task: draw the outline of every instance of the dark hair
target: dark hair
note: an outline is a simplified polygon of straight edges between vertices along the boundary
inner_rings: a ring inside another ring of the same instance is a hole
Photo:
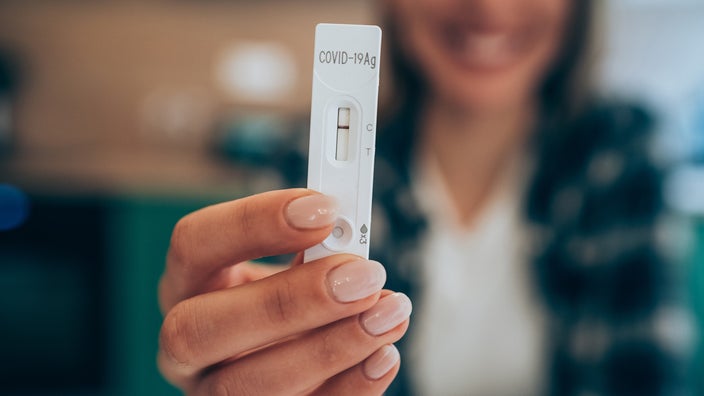
[[[568,21],[568,28],[559,53],[541,88],[540,99],[544,111],[570,118],[579,112],[590,94],[591,74],[593,59],[593,53],[597,0],[567,0],[573,2],[571,14]]]
[[[599,0],[564,0],[572,2],[571,13],[567,24],[568,28],[560,50],[540,89],[539,96],[543,113],[553,118],[570,119],[579,112],[589,95],[588,91],[591,81],[592,48],[594,41],[594,24]],[[422,99],[426,86],[416,63],[408,59],[399,39],[398,22],[388,10],[384,10],[382,23],[384,27],[386,53],[392,74],[392,89],[394,98],[401,98],[400,104],[384,103],[383,112],[393,112],[397,106],[403,107],[416,105]]]

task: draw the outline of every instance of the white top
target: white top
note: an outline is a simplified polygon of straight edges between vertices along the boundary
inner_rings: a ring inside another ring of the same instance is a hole
[[[426,158],[421,160],[413,190],[423,210],[429,217],[429,233],[422,250],[424,273],[422,294],[415,297],[411,331],[408,336],[410,347],[407,361],[412,380],[419,395],[456,395],[529,396],[544,394],[545,316],[537,300],[530,265],[525,254],[526,226],[522,219],[521,208],[525,191],[526,161],[514,163],[497,184],[486,206],[470,227],[459,224],[457,211],[450,198],[435,162]]]

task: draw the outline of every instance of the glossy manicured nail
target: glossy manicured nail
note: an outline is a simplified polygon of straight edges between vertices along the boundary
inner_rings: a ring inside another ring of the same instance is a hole
[[[412,304],[409,298],[405,294],[399,293],[394,293],[379,300],[376,305],[361,315],[361,324],[368,333],[375,336],[383,334],[399,325],[410,316],[412,309]]]
[[[342,302],[349,302],[358,300],[369,296],[381,290],[386,280],[386,272],[383,266],[379,263],[375,261],[363,260],[359,260],[344,264],[330,271],[327,277],[327,281],[332,294],[337,301]]]
[[[332,197],[320,194],[312,194],[294,200],[289,203],[285,210],[285,215],[288,222],[292,227],[300,229],[313,229],[325,227],[333,223],[337,215],[338,209],[337,201]]]
[[[367,358],[363,364],[363,373],[370,379],[375,380],[379,379],[389,372],[397,363],[400,359],[399,351],[392,345],[385,345],[372,354],[371,356]]]

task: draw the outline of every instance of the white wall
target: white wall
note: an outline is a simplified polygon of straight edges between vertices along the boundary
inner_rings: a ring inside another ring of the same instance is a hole
[[[695,119],[704,119],[704,0],[608,0],[604,55],[599,67],[600,85],[604,91],[621,96],[640,97],[654,105],[663,112],[664,120],[662,146],[681,155],[689,155],[694,152],[704,153],[704,123]],[[671,177],[667,194],[669,204],[683,212],[704,214],[704,167],[697,165],[681,166]]]
[[[642,96],[666,112],[669,118],[682,128],[682,133],[689,134],[696,106],[702,111],[704,92],[704,0],[611,0],[608,4],[606,23],[605,53],[599,68],[600,83],[605,91],[621,94]]]

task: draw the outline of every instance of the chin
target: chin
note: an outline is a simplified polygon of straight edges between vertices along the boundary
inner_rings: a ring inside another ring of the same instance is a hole
[[[531,103],[537,98],[536,87],[525,82],[535,80],[505,71],[502,73],[493,73],[489,75],[484,73],[470,74],[466,72],[453,78],[452,74],[444,74],[441,81],[435,81],[433,85],[439,88],[433,94],[445,104],[456,108],[456,110],[473,114],[480,113],[500,113],[513,110]]]

